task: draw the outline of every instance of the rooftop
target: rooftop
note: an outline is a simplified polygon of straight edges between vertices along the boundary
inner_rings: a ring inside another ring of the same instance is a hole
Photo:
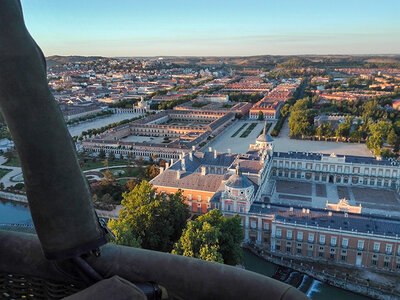
[[[315,209],[293,208],[286,206],[274,204],[266,204],[258,202],[254,202],[250,209],[250,213],[274,215],[276,220],[289,223],[321,227],[333,229],[381,235],[396,237],[400,234],[400,219],[370,215],[364,215],[342,212],[331,211],[320,209]]]

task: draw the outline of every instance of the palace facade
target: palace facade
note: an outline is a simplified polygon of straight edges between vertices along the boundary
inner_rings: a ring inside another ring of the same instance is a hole
[[[233,123],[236,116],[232,113],[205,111],[189,111],[167,110],[111,129],[106,132],[85,140],[82,143],[83,148],[90,151],[97,152],[103,150],[107,153],[113,153],[117,156],[141,156],[146,159],[155,155],[159,158],[166,159],[177,159],[182,153],[189,153],[193,148],[200,147],[205,144],[210,137],[216,136]]]
[[[292,203],[274,203],[266,196],[277,187],[270,183],[281,178],[289,182],[316,183],[320,185],[334,185],[360,187],[372,190],[399,194],[399,163],[391,159],[296,152],[275,152],[273,139],[264,131],[245,154],[216,153],[216,151],[183,153],[180,158],[150,182],[161,192],[175,192],[182,188],[185,199],[193,213],[204,213],[211,209],[218,208],[226,217],[237,214],[241,217],[245,235],[245,242],[252,243],[274,256],[283,256],[313,262],[323,261],[328,263],[366,268],[375,268],[392,272],[400,270],[400,218],[390,217],[391,210],[399,210],[398,196],[386,209],[386,213],[377,214],[364,212],[361,204],[350,204],[348,199],[330,199],[324,208],[313,207],[312,203],[299,202],[297,206]],[[376,199],[374,203],[379,203],[382,199]]]

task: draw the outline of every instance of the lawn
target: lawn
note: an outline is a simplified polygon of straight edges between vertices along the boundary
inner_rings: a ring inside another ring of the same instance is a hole
[[[236,135],[238,135],[241,130],[247,125],[249,124],[247,123],[243,124],[231,137],[236,137]]]
[[[87,160],[88,161],[84,162],[84,159],[80,158],[79,161],[82,162],[83,162],[82,170],[86,171],[88,170],[100,168],[104,167],[104,159],[101,159],[97,158],[94,162],[92,158],[87,158]],[[109,159],[108,163],[109,168],[110,167],[112,166],[125,165],[128,163],[128,160],[122,159],[117,159],[110,161]]]
[[[272,123],[267,123],[266,127],[266,131],[267,133],[270,127],[271,127]],[[262,134],[264,129],[261,130],[259,135],[261,135]]]
[[[117,178],[128,177],[136,177],[139,173],[139,168],[137,167],[131,167],[129,171],[128,168],[113,168],[109,169],[112,173],[120,171],[121,171],[125,172],[117,175],[113,175]],[[101,170],[102,173],[106,173],[104,172],[108,170],[105,168]]]
[[[2,165],[6,166],[19,167],[21,167],[20,161],[18,157],[14,157],[12,158]]]
[[[11,171],[11,169],[6,169],[0,168],[0,178],[4,177],[5,175]]]
[[[257,123],[253,123],[251,124],[247,127],[247,129],[239,136],[242,138],[244,138],[248,136],[257,125]]]
[[[84,158],[80,156],[78,161],[83,163],[83,165],[82,170],[85,171],[98,168],[104,167],[104,159],[96,158],[95,162],[94,163],[93,158],[89,157]],[[15,157],[3,164],[4,166],[21,167],[20,161],[18,157]],[[125,159],[114,159],[113,161],[109,160],[108,163],[109,166],[126,165],[129,161]],[[86,159],[86,162],[84,162],[84,159]]]

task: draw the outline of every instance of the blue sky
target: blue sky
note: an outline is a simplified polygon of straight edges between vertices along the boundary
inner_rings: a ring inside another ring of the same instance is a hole
[[[223,0],[113,0],[21,0],[27,27],[46,55],[154,56],[173,55],[225,56],[235,55],[338,54],[400,54],[400,0],[318,0],[258,0],[227,1]]]

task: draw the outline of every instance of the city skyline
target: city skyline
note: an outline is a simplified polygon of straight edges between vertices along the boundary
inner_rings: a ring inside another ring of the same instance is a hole
[[[238,1],[218,2],[205,1],[188,3],[179,0],[167,1],[157,1],[158,5],[133,1],[120,1],[114,6],[105,1],[51,1],[47,0],[31,1],[23,0],[22,3],[27,27],[41,46],[46,56],[53,55],[145,56],[241,56],[264,55],[347,54],[400,54],[400,22],[395,14],[400,8],[400,3],[393,1],[384,1],[385,5],[378,5],[361,1],[340,1],[321,3],[314,1],[299,3],[292,1],[281,3],[277,1],[249,1],[244,4]]]

